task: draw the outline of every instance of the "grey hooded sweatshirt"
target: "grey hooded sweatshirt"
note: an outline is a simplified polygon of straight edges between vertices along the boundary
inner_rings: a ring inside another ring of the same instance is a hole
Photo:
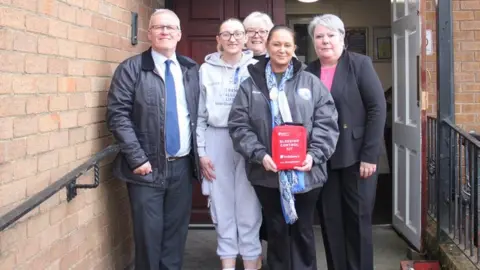
[[[198,144],[198,153],[200,157],[206,156],[205,146],[206,146],[205,134],[208,126],[220,128],[228,128],[228,118],[232,103],[237,93],[240,83],[250,76],[246,67],[257,62],[253,57],[253,52],[249,51],[243,51],[241,60],[237,64],[233,65],[228,64],[221,59],[221,52],[211,53],[205,57],[205,63],[201,65],[199,72],[200,92],[198,112],[198,118],[196,135]]]

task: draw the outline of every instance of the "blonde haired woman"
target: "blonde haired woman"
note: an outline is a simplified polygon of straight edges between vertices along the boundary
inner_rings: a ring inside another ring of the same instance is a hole
[[[241,82],[248,77],[247,66],[255,62],[252,51],[243,51],[247,39],[243,25],[238,19],[229,19],[222,23],[217,37],[218,51],[206,56],[205,62],[200,69],[200,84],[201,90],[198,117],[197,130],[198,149],[203,177],[202,190],[203,194],[209,196],[209,201],[211,216],[216,229],[218,242],[217,253],[220,258],[224,270],[234,270],[238,253],[242,256],[245,270],[257,269],[257,261],[261,253],[261,246],[259,236],[259,231],[262,220],[260,206],[254,190],[246,176],[244,158],[234,150],[227,126],[228,118],[232,103]]]

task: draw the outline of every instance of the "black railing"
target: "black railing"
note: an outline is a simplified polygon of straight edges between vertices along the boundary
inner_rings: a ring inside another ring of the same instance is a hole
[[[438,238],[440,244],[445,239],[451,239],[474,264],[480,264],[479,232],[479,189],[478,189],[480,173],[479,159],[480,155],[480,141],[470,134],[446,120],[441,123],[448,131],[443,142],[437,140],[437,119],[428,117],[427,124],[428,143],[427,148],[428,184],[428,214],[436,220],[441,220],[448,226],[442,226],[441,222],[437,222],[437,235],[443,235]],[[441,169],[437,159],[438,147],[442,144],[446,144],[450,152],[440,155],[440,159],[448,159],[448,170]],[[439,177],[441,172],[446,175]],[[447,187],[442,186],[447,183]]]
[[[100,177],[99,163],[106,158],[115,154],[119,151],[119,145],[113,144],[96,154],[88,160],[65,175],[61,178],[38,193],[34,195],[1,217],[0,218],[0,231],[2,231],[52,196],[63,188],[66,188],[68,201],[72,200],[77,194],[77,189],[94,188],[98,186]],[[94,170],[94,180],[93,184],[77,184],[77,179],[93,168]]]

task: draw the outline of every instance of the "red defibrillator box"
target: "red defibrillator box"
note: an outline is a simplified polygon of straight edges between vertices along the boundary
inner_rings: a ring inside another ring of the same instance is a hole
[[[307,133],[305,127],[300,124],[287,123],[273,128],[272,141],[272,158],[276,165],[278,170],[289,170],[295,167],[301,167],[306,157],[307,145]]]

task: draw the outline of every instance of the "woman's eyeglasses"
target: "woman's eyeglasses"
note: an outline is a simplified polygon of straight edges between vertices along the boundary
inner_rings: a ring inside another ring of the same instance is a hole
[[[232,36],[237,40],[242,39],[244,37],[245,33],[241,31],[237,31],[233,33],[227,32],[222,32],[217,35],[223,40],[226,41],[230,40]]]
[[[268,33],[268,31],[266,30],[247,30],[247,36],[249,37],[253,37],[257,34],[261,37],[265,37]]]

